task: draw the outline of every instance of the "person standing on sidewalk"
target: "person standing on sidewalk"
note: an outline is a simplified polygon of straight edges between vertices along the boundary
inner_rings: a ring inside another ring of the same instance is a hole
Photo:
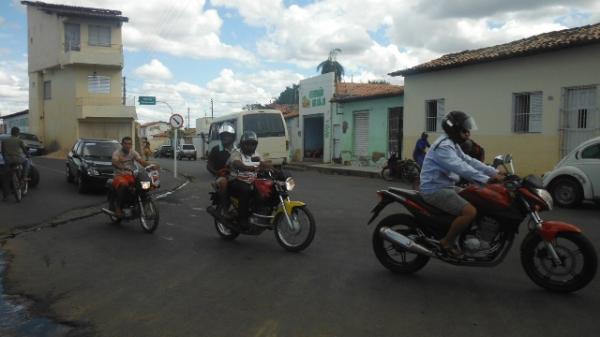
[[[421,167],[422,167],[424,159],[425,159],[426,151],[427,148],[430,148],[431,145],[428,141],[428,135],[425,131],[421,135],[420,139],[416,142],[415,147],[413,151],[413,158],[416,163]]]

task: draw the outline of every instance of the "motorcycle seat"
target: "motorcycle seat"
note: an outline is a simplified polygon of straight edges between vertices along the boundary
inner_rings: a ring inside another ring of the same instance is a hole
[[[418,191],[394,187],[390,187],[389,190],[392,192],[408,198],[417,203],[424,208],[433,215],[448,215],[448,213],[426,202]]]

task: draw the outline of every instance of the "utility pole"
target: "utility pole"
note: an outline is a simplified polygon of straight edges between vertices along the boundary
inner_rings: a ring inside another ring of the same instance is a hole
[[[190,109],[189,106],[187,110],[188,114],[187,116],[188,124],[187,128],[189,129],[190,127]]]
[[[211,99],[211,119],[215,118],[214,117],[214,111],[213,102],[214,104],[212,97]]]
[[[126,78],[127,77],[123,76],[123,105],[126,105]]]

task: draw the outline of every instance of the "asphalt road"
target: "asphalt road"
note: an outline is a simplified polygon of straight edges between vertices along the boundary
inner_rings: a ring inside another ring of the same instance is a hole
[[[153,235],[144,234],[137,223],[126,223],[120,226],[109,225],[105,216],[99,215],[34,232],[25,232],[7,241],[4,247],[13,255],[6,277],[8,292],[24,294],[38,300],[42,312],[79,326],[76,334],[101,336],[464,336],[598,336],[600,331],[597,312],[600,301],[600,282],[598,277],[586,288],[574,294],[558,295],[540,289],[527,278],[520,265],[518,247],[513,248],[504,263],[495,268],[460,268],[433,261],[416,275],[400,276],[390,273],[377,262],[371,248],[372,227],[366,227],[370,209],[376,201],[374,192],[388,184],[376,179],[326,175],[310,172],[293,172],[298,185],[292,197],[307,202],[317,221],[317,237],[307,250],[296,255],[280,249],[271,231],[257,237],[240,237],[232,243],[219,239],[211,220],[204,210],[208,203],[208,183],[211,179],[203,167],[206,162],[180,162],[180,171],[192,177],[192,184],[159,201],[161,224]],[[578,210],[556,210],[543,215],[546,219],[564,220],[577,224],[596,245],[600,244],[600,209],[588,206]],[[55,200],[77,192],[57,190],[51,194]],[[163,168],[169,168],[172,161],[160,160]],[[12,207],[1,213],[12,215]],[[103,196],[91,195],[84,197],[95,199]],[[26,202],[36,205],[32,198]]]

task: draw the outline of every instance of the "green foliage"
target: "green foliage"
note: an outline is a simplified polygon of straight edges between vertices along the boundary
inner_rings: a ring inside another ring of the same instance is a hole
[[[293,84],[292,87],[287,86],[284,91],[280,93],[279,97],[276,99],[275,103],[280,104],[293,104],[298,105],[299,103],[299,85],[297,84]]]
[[[344,67],[340,63],[336,61],[336,55],[341,52],[342,49],[336,48],[330,51],[328,59],[320,63],[317,67],[317,71],[321,71],[321,74],[325,74],[331,72],[335,72],[335,81],[339,83],[344,75]]]

